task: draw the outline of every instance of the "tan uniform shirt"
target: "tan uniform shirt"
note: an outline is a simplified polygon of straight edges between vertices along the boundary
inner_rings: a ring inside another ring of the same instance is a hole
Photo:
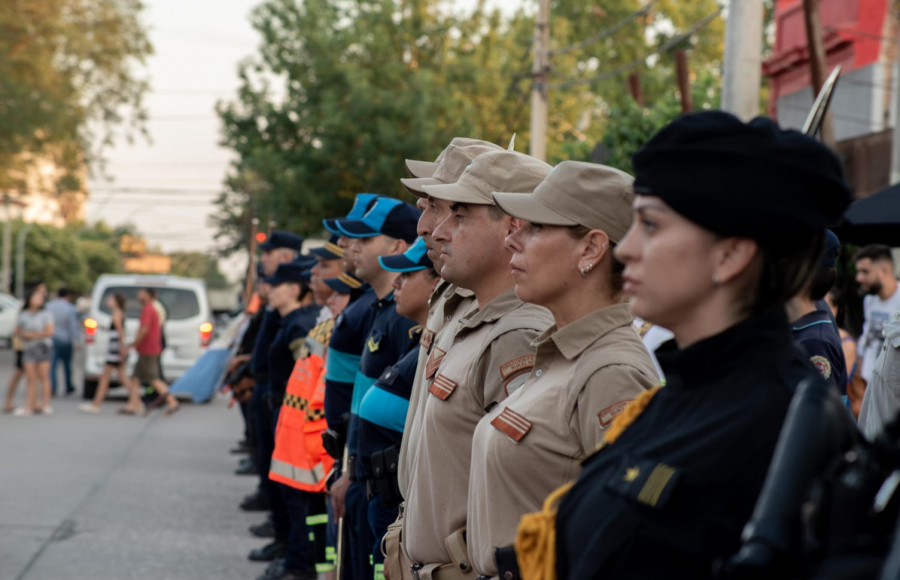
[[[447,351],[462,317],[472,306],[475,301],[474,294],[470,291],[442,281],[436,288],[431,300],[428,320],[422,334],[417,369],[411,393],[409,408],[407,413],[399,460],[398,476],[401,493],[405,498],[408,492],[409,474],[414,465],[411,442],[417,442],[421,425],[420,400],[431,385],[431,380],[425,377],[425,371],[428,360],[437,348],[438,353]]]
[[[633,317],[628,304],[620,304],[596,311],[558,331],[553,325],[536,341],[537,351],[535,363],[527,382],[480,421],[474,435],[468,505],[468,551],[471,562],[479,574],[492,576],[498,573],[494,555],[495,549],[513,545],[521,515],[540,510],[548,494],[577,475],[581,460],[598,444],[615,416],[636,396],[659,382],[652,359],[632,326]]]
[[[420,404],[422,416],[420,431],[415,446],[415,463],[411,472],[404,521],[404,542],[411,559],[420,564],[450,563],[451,557],[444,544],[446,538],[465,526],[472,439],[476,425],[489,409],[504,399],[525,381],[534,361],[533,341],[553,322],[547,309],[521,302],[512,288],[479,309],[473,307],[461,320],[460,328],[454,333],[452,345],[437,365],[427,364],[426,373],[434,379]]]

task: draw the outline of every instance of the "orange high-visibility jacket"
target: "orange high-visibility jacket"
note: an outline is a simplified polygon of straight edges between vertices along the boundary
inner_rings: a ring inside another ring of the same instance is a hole
[[[276,439],[269,476],[271,480],[280,482],[303,491],[314,492],[325,492],[327,477],[334,465],[334,459],[324,451],[321,435],[327,428],[324,414],[325,374],[325,352],[334,322],[329,320],[314,328],[307,337],[288,383],[276,430]]]

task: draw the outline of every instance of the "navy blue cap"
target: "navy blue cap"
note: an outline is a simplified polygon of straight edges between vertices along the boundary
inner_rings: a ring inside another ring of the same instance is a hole
[[[413,272],[430,268],[433,268],[433,264],[427,255],[427,248],[423,238],[419,237],[413,245],[405,253],[388,256],[382,256],[378,258],[379,262],[384,270],[394,272]]]
[[[335,260],[343,258],[344,252],[343,248],[337,245],[340,235],[338,234],[332,234],[323,247],[311,249],[310,253],[322,260]]]
[[[354,204],[350,211],[345,218],[331,218],[323,220],[324,227],[331,233],[340,236],[344,234],[338,229],[337,222],[342,219],[353,220],[359,220],[373,207],[380,195],[371,193],[361,193],[356,195]]]
[[[375,204],[360,220],[338,220],[337,225],[342,234],[352,238],[363,238],[384,235],[411,243],[417,238],[417,227],[420,211],[411,204],[392,198],[380,197]]]
[[[297,262],[287,262],[279,265],[274,275],[265,278],[265,282],[273,286],[277,286],[286,283],[301,283],[308,284],[310,280],[308,273],[310,271],[304,265]]]
[[[324,281],[327,285],[335,291],[342,294],[350,294],[352,291],[357,290],[365,284],[349,272],[345,272],[338,277],[326,279]]]
[[[831,268],[836,267],[838,254],[840,249],[840,241],[836,234],[830,230],[826,230],[825,246],[821,262],[821,266]]]
[[[314,256],[310,255],[304,255],[300,254],[295,258],[294,262],[300,265],[304,270],[308,270],[314,267],[318,262],[318,261]]]
[[[266,241],[260,244],[259,248],[264,251],[268,251],[280,248],[287,248],[299,252],[302,248],[304,238],[296,234],[289,232],[276,230],[271,233]]]

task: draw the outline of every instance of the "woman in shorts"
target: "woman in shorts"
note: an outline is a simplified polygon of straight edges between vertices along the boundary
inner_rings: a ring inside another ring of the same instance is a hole
[[[15,410],[14,416],[30,416],[36,412],[48,415],[54,413],[50,404],[51,387],[50,382],[50,363],[53,351],[52,342],[54,327],[52,314],[44,309],[45,295],[36,288],[26,296],[25,304],[18,317],[16,335],[23,342],[22,359],[27,385],[25,405]],[[41,382],[41,405],[37,404],[37,382]]]
[[[99,413],[101,405],[104,400],[109,389],[112,372],[117,370],[120,383],[126,385],[128,380],[126,365],[128,350],[124,346],[125,331],[124,330],[126,301],[124,295],[117,293],[107,297],[107,303],[111,311],[111,321],[109,329],[107,355],[105,362],[103,374],[100,379],[93,401],[78,406],[82,412],[93,414]]]

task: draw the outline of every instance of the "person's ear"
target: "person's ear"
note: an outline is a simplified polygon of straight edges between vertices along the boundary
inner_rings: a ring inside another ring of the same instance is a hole
[[[748,238],[727,238],[717,242],[716,262],[714,265],[713,282],[717,284],[725,284],[737,278],[750,267],[759,252],[759,247],[757,242]]]
[[[507,216],[504,218],[508,221],[507,226],[507,230],[504,236],[504,240],[508,236],[514,233],[518,230],[525,225],[526,221],[521,219],[512,217],[511,216]]]
[[[598,265],[606,255],[610,253],[610,243],[608,234],[601,230],[592,230],[582,238],[579,243],[579,247],[580,253],[577,268],[581,270],[589,271]]]

